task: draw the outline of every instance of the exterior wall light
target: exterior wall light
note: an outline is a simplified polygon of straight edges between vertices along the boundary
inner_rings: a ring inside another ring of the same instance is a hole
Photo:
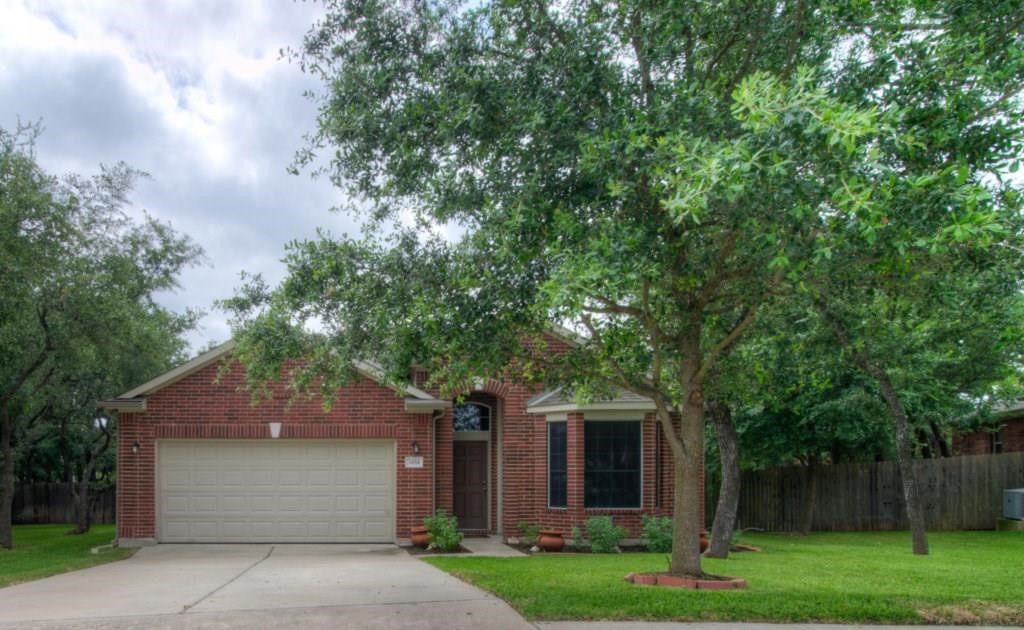
[[[420,446],[418,442],[414,440],[411,444],[411,449],[413,454],[415,455],[419,455],[420,453]]]
[[[133,454],[137,454],[138,453],[140,449],[140,445],[138,441],[136,441],[131,445],[131,449]]]

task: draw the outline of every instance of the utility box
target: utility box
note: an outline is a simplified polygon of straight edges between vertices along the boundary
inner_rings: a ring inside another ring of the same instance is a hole
[[[1009,519],[1024,520],[1024,488],[1004,490],[1004,494],[1003,517]]]

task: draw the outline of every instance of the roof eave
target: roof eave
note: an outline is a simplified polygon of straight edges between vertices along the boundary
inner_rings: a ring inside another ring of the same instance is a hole
[[[157,390],[172,384],[198,371],[227,354],[237,345],[233,339],[224,343],[141,385],[117,397],[117,399],[129,399],[147,395]]]
[[[528,406],[526,410],[527,414],[543,414],[592,411],[656,411],[656,407],[653,401],[620,402],[608,401],[580,405],[572,403],[549,405]]]
[[[405,411],[411,413],[425,413],[447,409],[453,406],[452,402],[447,400],[435,399],[428,400],[407,398],[405,401]]]

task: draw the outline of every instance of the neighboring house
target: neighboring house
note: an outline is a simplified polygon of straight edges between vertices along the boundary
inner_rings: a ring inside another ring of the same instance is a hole
[[[953,448],[955,454],[962,455],[996,454],[1006,452],[1017,452],[1024,451],[1024,402],[1018,402],[995,413],[992,421],[988,424],[988,428],[970,433],[954,435]]]
[[[569,529],[592,515],[610,515],[638,536],[641,514],[670,514],[673,494],[672,455],[653,419],[653,401],[625,393],[616,399],[579,406],[559,393],[508,382],[481,383],[458,405],[411,385],[400,392],[381,384],[373,366],[357,365],[364,379],[340,390],[329,412],[316,400],[291,400],[282,383],[274,386],[274,398],[254,406],[244,388],[244,369],[238,363],[218,379],[218,370],[234,346],[231,341],[100,406],[119,411],[117,496],[119,541],[127,545],[160,542],[406,542],[410,529],[436,510],[454,513],[465,533],[517,536],[519,522]]]

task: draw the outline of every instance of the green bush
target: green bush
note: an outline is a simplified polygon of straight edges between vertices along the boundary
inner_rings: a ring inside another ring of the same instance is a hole
[[[520,521],[517,526],[521,533],[520,542],[530,545],[536,544],[539,536],[541,525],[537,524],[531,524],[524,521]]]
[[[571,535],[573,543],[573,547],[578,551],[582,550],[585,546],[583,533],[579,527],[574,525],[571,529]]]
[[[454,551],[459,549],[464,534],[458,531],[458,522],[455,516],[446,516],[443,511],[438,511],[434,516],[425,518],[423,522],[432,539],[428,548],[443,551]]]
[[[611,517],[605,516],[587,518],[586,523],[587,534],[593,553],[610,553],[620,551],[618,545],[621,539],[629,533],[625,527],[614,525]]]
[[[649,551],[661,553],[671,552],[672,547],[672,519],[669,517],[662,517],[642,515],[643,530],[647,545]]]

